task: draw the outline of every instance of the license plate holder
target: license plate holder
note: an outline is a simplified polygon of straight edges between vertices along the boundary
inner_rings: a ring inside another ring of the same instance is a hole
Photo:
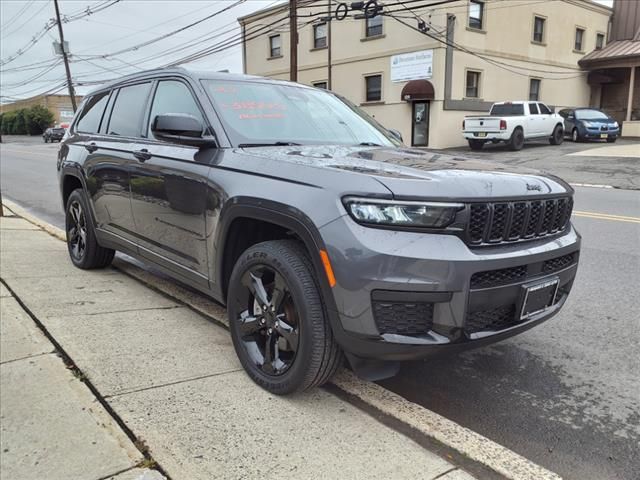
[[[602,138],[603,139],[608,137],[608,134],[604,133],[603,132],[600,136],[600,138]]]
[[[522,298],[520,316],[521,321],[527,320],[536,315],[549,309],[555,302],[559,285],[559,277],[554,277],[540,282],[523,285]]]
[[[487,133],[485,132],[477,132],[475,135],[478,137],[486,137],[487,135]]]

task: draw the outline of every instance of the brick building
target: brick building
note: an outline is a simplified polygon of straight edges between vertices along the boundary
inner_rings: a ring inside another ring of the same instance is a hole
[[[48,108],[54,115],[56,125],[67,124],[71,122],[74,113],[69,95],[41,95],[25,99],[10,103],[0,105],[0,113],[9,112],[38,105]],[[83,96],[76,96],[76,104],[79,105],[82,100]]]

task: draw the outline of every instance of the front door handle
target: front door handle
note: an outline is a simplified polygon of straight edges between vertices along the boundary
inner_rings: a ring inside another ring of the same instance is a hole
[[[94,141],[89,144],[87,144],[85,145],[85,149],[89,151],[91,153],[95,152],[99,148]]]
[[[152,157],[152,154],[146,149],[143,149],[139,150],[133,151],[133,156],[134,154],[135,158],[142,162],[146,161]]]

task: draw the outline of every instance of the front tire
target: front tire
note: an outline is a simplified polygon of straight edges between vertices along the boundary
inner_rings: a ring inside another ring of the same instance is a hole
[[[524,134],[522,129],[518,127],[513,132],[508,142],[508,146],[511,151],[518,151],[522,149],[524,144]]]
[[[574,128],[572,131],[572,141],[575,143],[577,143],[581,141],[581,138],[577,129],[578,128]]]
[[[244,369],[253,381],[271,393],[282,395],[310,389],[328,381],[342,363],[342,353],[334,338],[323,304],[311,261],[300,244],[292,240],[279,240],[260,243],[249,248],[238,259],[230,278],[227,305],[230,330],[235,350]]]
[[[559,145],[563,143],[564,137],[564,133],[563,128],[561,125],[557,125],[554,129],[552,135],[549,140],[549,143],[553,145]]]
[[[468,140],[469,147],[473,150],[477,151],[482,149],[485,142],[481,140],[471,139]]]
[[[48,138],[47,137],[43,137],[44,143],[48,143]]]
[[[101,247],[97,241],[94,228],[90,216],[88,202],[82,189],[75,189],[70,195],[67,201],[66,210],[66,219],[65,223],[67,238],[67,244],[70,257],[75,266],[82,269],[92,269],[103,268],[111,264],[115,253],[114,250]]]

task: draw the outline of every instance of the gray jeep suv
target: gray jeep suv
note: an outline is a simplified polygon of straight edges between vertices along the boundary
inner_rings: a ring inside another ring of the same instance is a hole
[[[66,217],[67,245],[73,264],[84,269],[106,267],[118,250],[138,258],[227,306],[231,334],[238,357],[249,376],[261,386],[280,395],[326,383],[345,358],[357,373],[373,380],[395,374],[399,361],[485,345],[529,329],[557,314],[567,298],[577,271],[580,237],[570,223],[573,189],[553,176],[404,147],[395,135],[346,100],[330,92],[286,82],[247,76],[173,69],[139,73],[103,87],[86,96],[59,151],[58,170]]]

